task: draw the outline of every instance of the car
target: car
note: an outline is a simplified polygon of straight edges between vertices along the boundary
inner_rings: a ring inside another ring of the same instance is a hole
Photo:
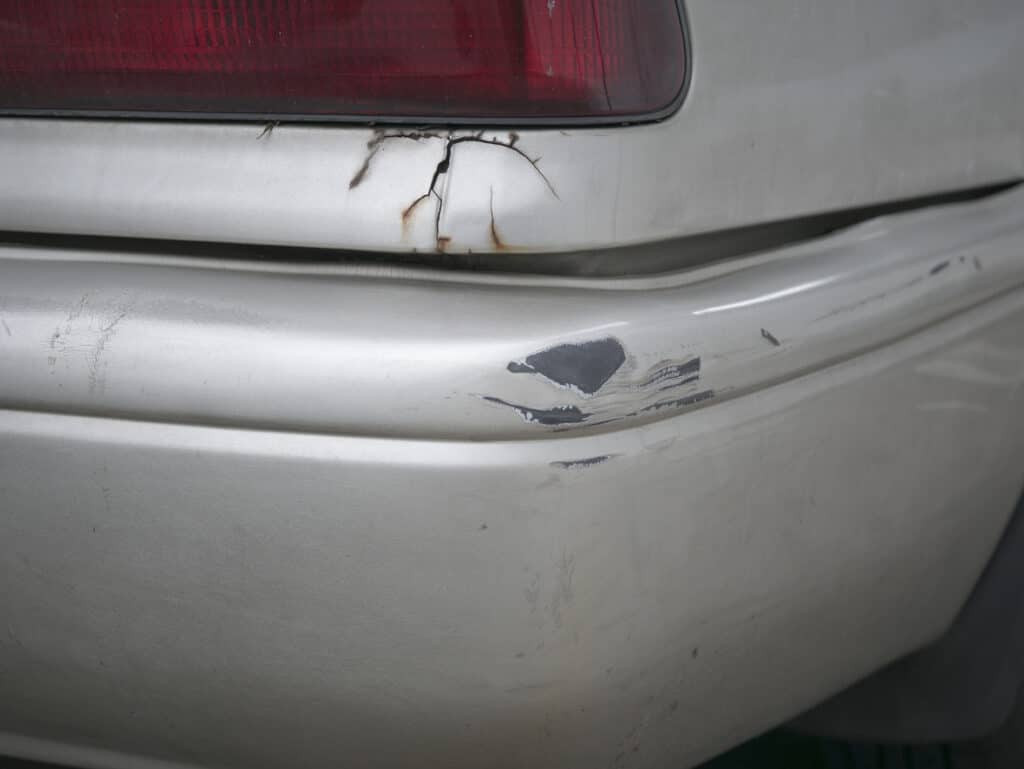
[[[811,733],[908,742],[987,734],[1011,711],[1020,677],[1005,665],[1020,607],[990,600],[984,579],[1021,559],[1011,523],[1024,483],[1024,5],[1014,0],[757,0],[376,0],[94,0],[0,0],[0,755],[92,767],[475,767],[557,769],[689,767],[793,718]],[[984,708],[959,685],[968,679],[1002,687]],[[989,577],[999,597],[1018,595],[1019,580]]]

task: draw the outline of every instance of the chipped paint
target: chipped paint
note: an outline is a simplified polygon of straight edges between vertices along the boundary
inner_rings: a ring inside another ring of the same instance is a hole
[[[621,342],[612,337],[586,342],[568,343],[548,348],[508,364],[507,371],[514,374],[530,374],[585,401],[586,411],[571,403],[560,403],[539,407],[523,405],[492,396],[485,396],[484,400],[512,408],[528,422],[560,429],[586,425],[597,426],[665,410],[678,410],[708,401],[716,395],[713,390],[699,387],[702,365],[700,356],[679,360],[663,360],[646,369],[641,369],[628,358]]]
[[[624,363],[626,359],[624,348],[618,340],[611,337],[590,342],[562,344],[533,354],[522,360],[508,363],[507,370],[513,373],[537,374],[559,385],[585,396],[592,396],[605,385]]]
[[[536,408],[512,403],[493,396],[483,396],[483,400],[508,407],[519,413],[525,421],[541,425],[548,426],[579,425],[586,422],[591,415],[572,405],[557,406],[546,408]]]

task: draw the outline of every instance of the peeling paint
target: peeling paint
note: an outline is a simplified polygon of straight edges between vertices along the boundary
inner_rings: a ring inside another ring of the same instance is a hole
[[[534,354],[523,360],[510,362],[506,368],[512,374],[535,374],[554,385],[586,400],[586,411],[571,403],[539,408],[523,405],[492,396],[485,396],[485,400],[512,408],[528,422],[563,429],[586,425],[598,426],[665,410],[677,410],[702,403],[715,397],[715,391],[699,388],[702,363],[701,357],[678,360],[664,360],[639,374],[633,361],[628,359],[620,342],[612,337],[591,342],[560,345]]]
[[[511,372],[537,374],[557,384],[587,396],[593,395],[604,386],[619,369],[626,360],[624,348],[617,339],[610,337],[594,341],[575,344],[562,344],[530,355],[523,361],[511,361],[506,368]]]
[[[525,421],[547,426],[577,425],[585,422],[592,415],[582,411],[577,407],[569,405],[546,408],[535,408],[512,403],[493,396],[482,396],[485,401],[509,407],[521,415]]]

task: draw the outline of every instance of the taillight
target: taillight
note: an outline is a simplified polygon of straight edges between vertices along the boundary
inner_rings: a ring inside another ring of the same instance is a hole
[[[680,102],[688,73],[683,20],[677,0],[0,0],[0,113],[90,114],[95,113],[272,118],[469,121],[601,119],[615,121],[662,116]]]

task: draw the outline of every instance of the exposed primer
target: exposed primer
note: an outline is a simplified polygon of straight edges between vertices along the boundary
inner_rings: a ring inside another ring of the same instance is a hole
[[[589,342],[564,344],[555,346],[530,355],[522,361],[511,361],[506,369],[513,373],[537,374],[561,386],[566,387],[586,396],[592,396],[606,384],[625,362],[626,356],[622,344],[616,339],[610,337]]]
[[[557,401],[552,405],[530,406],[493,396],[481,396],[489,402],[512,408],[527,422],[559,429],[604,425],[657,412],[681,410],[715,398],[714,390],[700,387],[702,361],[700,357],[677,360],[664,360],[647,369],[641,369],[630,359],[619,341],[611,337],[584,343],[571,343],[552,347],[508,364],[507,369],[512,374],[532,374],[582,400],[582,405]]]

